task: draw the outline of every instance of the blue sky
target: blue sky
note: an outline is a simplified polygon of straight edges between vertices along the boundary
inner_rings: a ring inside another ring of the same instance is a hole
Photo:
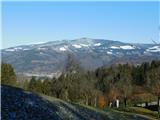
[[[85,37],[92,38],[100,38],[107,39],[116,40],[124,42],[141,43],[152,43],[152,39],[158,42],[159,10],[158,2],[3,2],[2,5],[2,47],[5,48],[18,45],[35,43],[67,39],[73,39]]]

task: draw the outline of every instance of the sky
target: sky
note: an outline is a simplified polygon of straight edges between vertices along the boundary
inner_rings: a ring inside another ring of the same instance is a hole
[[[14,46],[36,43],[38,43],[65,39],[70,40],[85,37],[90,38],[115,40],[124,42],[137,43],[152,43],[152,40],[159,42],[159,33],[158,29],[159,23],[159,2],[2,2],[2,48],[6,48]]]

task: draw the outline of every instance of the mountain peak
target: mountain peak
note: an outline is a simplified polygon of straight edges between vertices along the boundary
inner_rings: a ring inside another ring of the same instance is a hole
[[[70,42],[74,43],[85,44],[92,44],[96,41],[94,39],[90,38],[83,37],[81,38],[75,39]]]

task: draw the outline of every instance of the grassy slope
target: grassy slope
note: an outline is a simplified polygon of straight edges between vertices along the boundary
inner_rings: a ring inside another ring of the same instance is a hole
[[[134,119],[138,120],[140,116],[141,117],[144,119],[153,120],[158,120],[157,117],[158,114],[152,111],[145,109],[146,112],[144,113],[141,112],[140,109],[134,110],[138,112],[125,111],[112,109],[107,109],[103,110],[95,108],[88,106],[82,105],[80,106],[87,107],[89,109],[96,111],[103,114],[107,114],[107,115],[119,120],[130,120]],[[136,107],[133,108],[136,109]],[[142,109],[144,109],[143,107]]]
[[[145,119],[145,118],[149,120],[155,120],[155,115],[158,115],[156,114],[150,115],[149,116],[149,112],[151,114],[152,112],[152,111],[145,109],[145,113],[148,113],[148,114],[142,114],[142,109],[140,113],[140,109],[137,110],[137,112],[135,112],[136,114],[125,111],[126,112],[121,112],[114,110],[109,109],[106,111],[100,109],[85,105],[81,104],[73,103],[68,103],[70,104],[66,104],[70,106],[73,105],[78,107],[78,109],[82,109],[84,111],[90,111],[94,114],[104,115],[102,116],[104,116],[104,120],[107,116],[107,120],[110,119],[125,120],[132,120],[132,119],[134,120]],[[51,102],[55,100],[55,98],[47,96],[49,97],[44,96],[46,95],[41,95],[44,97],[50,101],[51,101]],[[57,99],[56,100],[63,102],[64,102],[64,101]]]
[[[116,110],[123,112],[127,112],[129,114],[140,114],[142,117],[142,115],[148,117],[150,117],[154,119],[157,119],[158,115],[158,113],[154,111],[149,110],[144,108],[138,107],[129,107],[125,108],[121,108]]]
[[[2,100],[1,101],[2,119],[7,119],[20,120],[18,119],[27,120],[77,120],[151,120],[148,118],[146,118],[142,116],[135,115],[123,113],[118,112],[110,110],[104,111],[91,107],[83,105],[76,104],[63,101],[62,100],[51,97],[44,95],[35,94],[19,89],[7,86],[1,86],[2,97],[1,95]]]

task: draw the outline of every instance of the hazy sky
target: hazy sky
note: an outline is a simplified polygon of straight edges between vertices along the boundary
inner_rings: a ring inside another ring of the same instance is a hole
[[[2,47],[5,48],[18,45],[35,43],[67,39],[73,39],[85,37],[92,38],[99,38],[116,40],[124,42],[145,43],[151,43],[152,39],[158,42],[159,9],[158,2],[3,2],[2,5]]]

